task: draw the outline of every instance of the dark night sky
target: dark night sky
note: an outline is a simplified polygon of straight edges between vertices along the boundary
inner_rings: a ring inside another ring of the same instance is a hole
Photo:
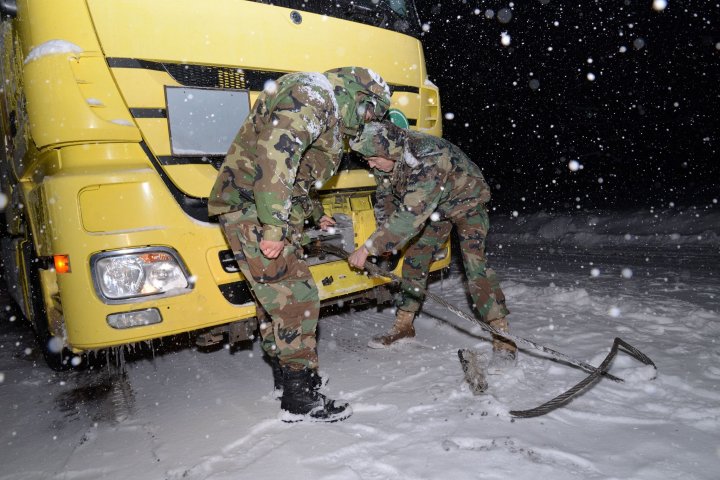
[[[455,116],[444,121],[444,136],[467,152],[481,167],[493,187],[493,205],[500,211],[600,209],[689,207],[717,208],[720,195],[719,121],[720,103],[720,0],[668,1],[665,10],[653,10],[653,1],[529,0],[522,2],[458,1],[416,2],[422,19],[430,28],[422,37],[430,79],[440,87],[444,112]],[[508,46],[500,44],[503,31],[511,38]],[[573,172],[569,166],[574,159],[583,167]]]

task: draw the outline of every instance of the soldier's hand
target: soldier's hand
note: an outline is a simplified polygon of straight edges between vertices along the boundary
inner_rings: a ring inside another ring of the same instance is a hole
[[[260,248],[263,254],[268,258],[273,259],[278,257],[282,252],[285,245],[285,241],[280,241],[260,240]]]
[[[323,215],[319,220],[319,224],[320,228],[324,231],[326,231],[331,227],[335,225],[336,225],[336,221],[331,217],[327,215]]]
[[[348,257],[348,261],[351,266],[359,269],[363,269],[369,253],[366,247],[364,245],[359,248],[352,254]]]

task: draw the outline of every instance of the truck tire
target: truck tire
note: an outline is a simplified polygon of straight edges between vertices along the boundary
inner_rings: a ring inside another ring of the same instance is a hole
[[[74,355],[69,349],[65,348],[63,340],[53,335],[50,331],[47,310],[42,289],[40,271],[44,266],[42,261],[36,255],[31,233],[28,233],[28,238],[23,247],[24,266],[26,274],[28,293],[28,319],[34,329],[36,340],[46,363],[54,371],[65,371],[73,368],[71,361]]]

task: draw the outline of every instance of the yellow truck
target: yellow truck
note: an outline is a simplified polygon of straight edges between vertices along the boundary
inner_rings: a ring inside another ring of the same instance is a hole
[[[255,305],[218,225],[207,214],[207,197],[227,148],[265,82],[294,71],[321,71],[350,64],[370,67],[380,73],[393,88],[392,107],[414,128],[441,136],[441,115],[438,90],[427,78],[418,18],[411,0],[253,1],[229,0],[2,0],[0,120],[3,135],[0,156],[2,224],[2,267],[8,291],[33,326],[48,365],[59,370],[81,362],[81,354],[191,331],[200,344],[248,338],[255,327]],[[327,213],[342,220],[332,236],[316,235],[314,242],[341,242],[347,250],[362,243],[375,228],[372,176],[348,155],[337,175],[323,187],[320,199]],[[387,280],[361,275],[330,254],[308,259],[324,305],[359,297],[374,298]],[[436,270],[449,264],[449,249],[432,266]]]

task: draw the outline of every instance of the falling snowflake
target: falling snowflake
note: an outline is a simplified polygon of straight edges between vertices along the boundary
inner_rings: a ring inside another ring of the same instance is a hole
[[[509,8],[503,8],[498,11],[497,16],[499,22],[505,24],[510,22],[512,18],[512,12]]]
[[[511,39],[510,35],[506,32],[502,32],[501,35],[501,44],[504,46],[509,46],[511,42]]]
[[[654,0],[652,5],[653,9],[657,11],[661,11],[665,9],[667,6],[667,0]]]
[[[264,83],[263,90],[266,94],[271,95],[277,92],[277,84],[274,80],[270,79]]]
[[[57,337],[53,337],[48,341],[47,346],[48,350],[53,353],[59,353],[62,351],[63,347],[63,343],[61,339]]]

